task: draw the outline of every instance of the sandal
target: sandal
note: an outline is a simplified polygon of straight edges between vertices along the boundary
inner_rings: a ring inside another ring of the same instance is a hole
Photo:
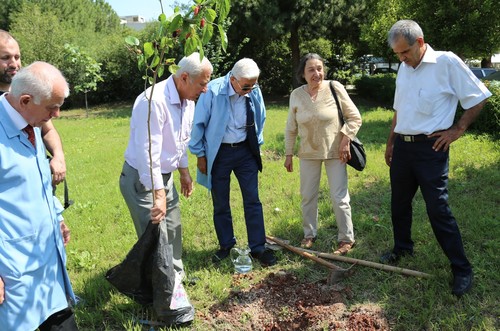
[[[316,237],[305,237],[301,242],[301,247],[306,248],[310,248],[312,247],[314,242],[316,241]]]
[[[355,243],[344,242],[340,242],[338,248],[332,253],[335,255],[345,255],[354,247]]]

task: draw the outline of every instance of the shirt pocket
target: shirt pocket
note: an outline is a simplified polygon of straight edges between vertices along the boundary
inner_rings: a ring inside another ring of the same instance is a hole
[[[435,105],[438,101],[440,96],[436,92],[423,89],[420,89],[418,95],[418,102],[417,111],[424,114],[429,115],[433,112]]]

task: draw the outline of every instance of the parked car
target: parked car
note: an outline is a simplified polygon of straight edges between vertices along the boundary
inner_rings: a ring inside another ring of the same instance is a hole
[[[376,68],[373,72],[373,74],[382,74],[393,73],[397,73],[397,70],[393,69],[394,68],[382,67],[378,67],[380,68]]]
[[[491,81],[495,80],[496,81],[500,81],[500,71],[496,71],[496,72],[490,74],[483,78],[481,79],[483,80],[487,80]]]
[[[494,68],[470,68],[470,69],[474,74],[477,78],[482,79],[498,71]]]

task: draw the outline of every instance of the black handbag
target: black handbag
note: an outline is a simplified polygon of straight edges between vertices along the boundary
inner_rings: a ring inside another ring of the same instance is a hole
[[[361,141],[356,137],[350,142],[350,149],[351,159],[346,163],[355,169],[361,172],[365,168],[366,164],[366,153],[363,145]],[[342,112],[341,106],[336,93],[335,89],[333,85],[333,81],[331,81],[329,85],[333,96],[337,105],[338,112],[340,121],[342,127],[344,124],[344,118]]]

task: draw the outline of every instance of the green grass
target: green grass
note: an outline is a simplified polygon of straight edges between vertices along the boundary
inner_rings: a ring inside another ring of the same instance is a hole
[[[500,154],[498,142],[486,136],[467,134],[452,145],[450,168],[450,203],[460,227],[468,256],[475,269],[475,284],[472,292],[459,300],[450,293],[451,274],[448,261],[437,244],[426,215],[422,198],[418,192],[414,205],[413,238],[415,242],[416,257],[402,260],[401,266],[435,275],[432,279],[419,279],[359,266],[354,267],[355,273],[343,282],[352,289],[353,296],[348,299],[348,306],[372,302],[383,308],[393,330],[494,330],[500,328],[499,289],[499,216],[500,195],[498,191]],[[84,301],[76,310],[77,321],[82,330],[141,330],[133,318],[142,312],[141,307],[115,290],[103,277],[107,270],[121,261],[136,240],[134,228],[119,190],[118,182],[129,132],[130,104],[120,104],[92,110],[90,117],[80,116],[85,110],[70,110],[54,122],[63,139],[68,169],[67,178],[71,198],[76,202],[64,214],[72,233],[72,240],[68,247],[68,267],[75,291]],[[370,108],[361,106],[364,124],[358,137],[364,142],[368,156],[368,167],[361,173],[349,168],[349,185],[357,245],[350,257],[378,262],[378,256],[392,246],[388,168],[384,161],[385,143],[393,113],[381,108]],[[198,312],[207,314],[210,307],[225,300],[229,294],[233,269],[228,261],[217,268],[207,262],[218,245],[213,228],[211,199],[207,190],[198,185],[190,199],[181,198],[183,230],[184,263],[188,274],[201,279],[196,285],[187,287],[190,298]],[[260,177],[260,192],[268,234],[291,241],[292,245],[298,245],[302,237],[299,185],[298,161],[295,157],[295,172],[287,173],[283,166],[283,133],[288,109],[283,106],[269,106],[265,131],[264,170]],[[278,266],[266,269],[255,267],[252,279],[239,286],[250,286],[274,271],[287,270],[308,281],[324,279],[328,271],[297,255],[280,251]],[[337,231],[328,196],[326,177],[323,173],[319,210],[320,216],[318,239],[315,249],[329,253],[334,248]],[[236,234],[239,245],[247,242],[238,183],[233,179],[231,200]],[[195,159],[190,155],[191,173],[195,177]],[[196,319],[192,329],[202,328]],[[62,197],[63,190],[61,186],[56,193]]]

